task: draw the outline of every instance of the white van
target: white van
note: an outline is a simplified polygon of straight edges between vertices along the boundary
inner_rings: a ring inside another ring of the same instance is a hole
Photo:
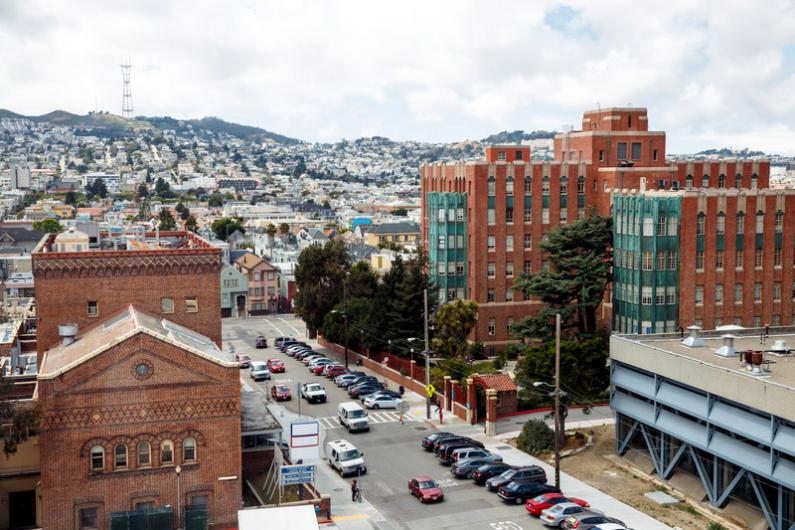
[[[367,412],[357,403],[351,401],[339,403],[337,411],[338,413],[338,419],[341,425],[345,426],[349,432],[356,431],[369,430],[369,422]]]
[[[366,467],[364,462],[363,455],[352,443],[342,439],[329,442],[326,447],[326,454],[330,466],[338,471],[343,477],[346,475],[360,475],[366,473]]]

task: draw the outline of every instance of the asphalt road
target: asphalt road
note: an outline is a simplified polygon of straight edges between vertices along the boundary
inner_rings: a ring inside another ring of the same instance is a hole
[[[361,479],[363,497],[382,513],[395,528],[413,529],[484,529],[507,530],[538,529],[544,528],[537,520],[530,517],[522,506],[504,504],[497,496],[465,479],[454,479],[448,468],[437,463],[433,455],[422,450],[419,445],[421,438],[436,429],[418,418],[409,417],[403,426],[399,423],[397,412],[370,411],[371,427],[369,432],[350,434],[336,423],[336,407],[339,402],[350,400],[346,392],[327,379],[310,373],[302,363],[287,356],[273,347],[273,338],[285,335],[300,337],[305,328],[302,322],[291,315],[275,315],[244,320],[225,320],[223,324],[224,350],[250,354],[254,360],[282,359],[286,366],[286,374],[274,374],[268,385],[279,382],[290,385],[294,394],[292,402],[282,402],[290,411],[299,412],[299,398],[295,396],[297,383],[319,382],[325,386],[328,398],[327,403],[310,405],[305,401],[300,403],[300,413],[317,418],[325,429],[327,439],[346,438],[356,445],[364,454],[368,472]],[[423,505],[407,493],[408,479],[420,475],[428,475],[440,482],[447,500],[439,504]],[[269,338],[269,348],[257,350],[254,346],[256,335],[263,335]],[[252,384],[246,370],[241,370],[241,378]],[[265,392],[267,383],[258,381],[257,385]],[[360,528],[380,528],[375,523]]]

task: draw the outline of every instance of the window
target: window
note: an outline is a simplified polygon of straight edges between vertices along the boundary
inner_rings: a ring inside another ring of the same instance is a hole
[[[457,243],[457,247],[460,249],[463,249],[464,247],[464,235],[462,234],[460,234],[456,236]]]
[[[456,211],[456,221],[459,222],[463,222],[464,218],[464,209],[462,208],[457,208]]]
[[[718,236],[719,235],[724,235],[725,233],[725,216],[723,212],[720,212],[717,217],[717,227],[716,227]]]
[[[464,263],[462,262],[456,262],[455,269],[456,275],[460,275],[459,276],[464,274]]]
[[[161,298],[161,313],[174,313],[174,302],[173,298]]]
[[[696,305],[703,305],[704,299],[704,293],[703,286],[696,286],[695,289],[695,293],[694,297]]]
[[[510,288],[509,287],[506,291],[505,300],[508,301],[513,301],[513,290]]]
[[[676,287],[674,286],[669,286],[667,287],[666,288],[666,298],[665,303],[669,305],[672,305],[676,303]]]
[[[653,151],[653,157],[652,157],[654,161],[657,161],[658,159],[658,151],[659,150],[655,149]]]
[[[696,234],[699,235],[704,235],[705,227],[705,217],[704,213],[700,213],[697,215],[697,219]]]
[[[127,446],[124,444],[117,444],[114,448],[114,469],[122,469],[127,467],[127,463],[128,459]]]
[[[654,234],[653,229],[654,231],[654,220],[651,216],[647,216],[643,218],[643,236],[653,236]]]
[[[739,234],[744,234],[745,216],[746,215],[742,212],[738,212],[736,216],[736,233]]]
[[[641,301],[642,305],[652,305],[652,287],[643,286],[642,289]]]
[[[568,214],[567,209],[563,208],[562,208],[559,214],[560,224],[566,224],[568,220]]]
[[[617,158],[620,162],[627,159],[627,143],[623,142],[619,142],[618,144],[617,142]]]
[[[735,303],[742,303],[743,295],[743,285],[741,284],[735,284],[734,289],[734,299]]]
[[[781,325],[781,318],[779,314],[775,314],[773,315],[772,316],[772,320],[771,324],[773,327],[777,327]]]
[[[262,277],[261,272],[254,272],[254,273],[253,277],[254,281],[261,281]]]
[[[514,182],[513,177],[509,176],[506,180],[506,196],[513,196],[514,194]]]
[[[532,222],[532,209],[528,207],[525,207],[523,213],[523,222],[528,223]]]
[[[503,150],[497,152],[497,160],[501,161],[505,161],[506,159],[506,155],[505,151],[501,151]]]
[[[104,468],[104,448],[100,446],[95,446],[91,448],[90,455],[90,459],[91,471],[102,471]]]
[[[451,289],[453,288],[447,290],[447,300],[450,301],[455,300],[456,298],[456,289]]]
[[[520,150],[516,150],[515,153],[515,160],[522,160],[523,158],[523,152]]]
[[[627,127],[630,128],[632,127],[632,116],[628,116],[627,119]]]
[[[506,251],[513,251],[514,249],[514,236],[512,235],[507,235],[506,238]]]
[[[715,303],[718,304],[722,304],[723,302],[723,285],[721,284],[716,284],[715,289]]]
[[[183,441],[183,462],[191,462],[196,460],[196,440],[191,437],[186,437]]]
[[[79,530],[95,530],[99,529],[99,522],[98,507],[91,507],[89,508],[83,508],[79,509]]]
[[[760,302],[762,298],[762,285],[760,282],[756,282],[754,286],[754,301],[756,302]]]
[[[495,318],[489,318],[488,323],[488,334],[491,336],[495,335],[496,331],[496,322]]]
[[[494,235],[488,235],[487,238],[487,248],[490,252],[491,251],[495,250],[496,246],[496,239]]]
[[[763,264],[763,249],[756,249],[755,256],[755,268],[757,269],[761,269]]]
[[[524,191],[525,195],[532,195],[532,177],[528,176],[525,176],[524,181]]]
[[[151,445],[147,442],[143,441],[138,444],[137,449],[137,466],[142,467],[151,466]]]
[[[96,301],[88,301],[87,304],[87,313],[88,317],[97,317],[98,315],[98,302]]]
[[[506,276],[511,278],[514,274],[514,269],[513,262],[508,261],[510,262],[506,262]]]
[[[754,328],[758,328],[761,327],[761,317],[757,315],[756,314],[753,318],[753,326]]]
[[[725,188],[726,179],[725,175],[721,174],[719,175],[718,186],[720,188]]]
[[[603,150],[599,150],[599,161],[604,161],[604,152]]]
[[[513,208],[511,207],[507,207],[506,210],[506,223],[513,223]]]
[[[657,222],[657,235],[662,236],[666,235],[666,230],[667,226],[665,214],[659,212]]]
[[[703,271],[704,267],[704,251],[700,250],[697,250],[696,253],[695,262],[696,270],[699,271]]]
[[[774,254],[774,267],[779,268],[781,268],[782,264],[782,249],[780,248],[776,248]]]
[[[493,176],[488,178],[488,196],[495,196],[496,194],[496,182]]]
[[[762,211],[758,211],[756,215],[756,219],[755,232],[757,234],[762,234],[764,230],[764,214]]]
[[[455,274],[455,270],[456,266],[454,262],[448,262],[447,265],[447,274],[451,275],[451,276]]]
[[[782,233],[783,231],[783,227],[784,215],[782,211],[777,211],[775,215],[775,232],[778,233]]]
[[[188,500],[188,505],[193,506],[200,506],[207,507],[208,505],[209,499],[208,495],[191,495]]]
[[[781,300],[781,283],[779,282],[774,282],[773,287],[773,301],[776,302],[780,302]]]
[[[550,261],[547,259],[543,259],[541,265],[542,270],[547,271],[551,270],[550,269]]]
[[[688,188],[689,189],[693,187],[693,176],[691,175],[687,175],[686,180],[686,188]]]
[[[446,220],[445,212],[443,209],[439,209],[441,210],[438,210],[438,222],[440,223],[444,223]]]
[[[665,304],[665,288],[663,287],[658,286],[655,290],[655,303],[659,305],[661,305]]]
[[[438,236],[438,246],[437,244],[438,249],[442,250],[446,248],[446,237],[444,236]]]
[[[666,269],[667,253],[664,251],[658,251],[657,254],[656,264],[657,270],[664,270]]]
[[[757,189],[758,185],[758,178],[756,174],[753,174],[751,177],[751,189]]]
[[[738,190],[739,189],[742,187],[742,175],[739,173],[738,172],[735,176],[735,186]]]
[[[550,215],[549,214],[549,209],[547,208],[543,208],[542,211],[542,224],[549,224]]]
[[[488,262],[487,267],[487,274],[489,278],[494,278],[496,275],[496,267],[495,262]]]
[[[675,251],[669,251],[667,257],[667,269],[670,270],[676,270],[677,266],[677,252]]]
[[[716,268],[720,270],[724,269],[724,251],[720,250],[716,252]]]
[[[643,270],[649,271],[653,269],[653,261],[652,252],[648,251],[644,251],[642,255],[642,266]]]
[[[487,211],[487,223],[490,225],[494,225],[496,222],[495,210],[493,208],[489,208]]]
[[[560,178],[560,195],[562,196],[566,196],[568,187],[567,179],[565,176]]]
[[[441,261],[438,265],[437,270],[437,274],[440,276],[444,276],[446,273],[446,269],[447,271],[445,264]]]
[[[456,239],[455,235],[448,235],[447,238],[447,243],[448,249],[455,249],[456,247]]]
[[[577,193],[580,197],[581,196],[585,195],[585,180],[583,176],[578,177]]]
[[[542,195],[548,196],[550,192],[549,179],[549,177],[545,176],[542,180]]]
[[[193,296],[194,297],[185,297],[185,312],[198,312],[198,302],[197,297]]]
[[[640,160],[641,158],[641,143],[637,142],[633,142],[631,145],[631,152],[632,160]]]
[[[168,465],[174,463],[173,442],[166,440],[161,443],[160,452],[160,461],[161,465]]]
[[[735,268],[738,269],[742,270],[743,268],[744,256],[744,252],[742,249],[738,249],[737,251],[736,249],[735,260]]]
[[[704,187],[709,187],[709,175],[705,174],[702,178],[702,182],[701,186]]]
[[[527,274],[531,272],[531,262],[529,261],[524,261],[523,264],[523,273]],[[795,300],[795,295],[794,298]]]
[[[510,333],[512,327],[514,322],[513,319],[513,317],[507,317],[506,324],[506,331]]]

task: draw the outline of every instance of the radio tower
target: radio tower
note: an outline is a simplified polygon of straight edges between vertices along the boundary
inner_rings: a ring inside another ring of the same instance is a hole
[[[131,89],[130,81],[131,75],[131,70],[132,66],[131,62],[129,59],[123,60],[123,62],[120,66],[122,70],[123,78],[123,89],[122,112],[122,117],[129,119],[133,119],[133,109]]]

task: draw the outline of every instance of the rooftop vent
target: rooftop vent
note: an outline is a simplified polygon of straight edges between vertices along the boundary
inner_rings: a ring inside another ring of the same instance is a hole
[[[73,343],[78,333],[78,324],[74,323],[66,323],[58,326],[59,336],[62,337],[63,346],[67,346]]]
[[[699,336],[699,332],[702,328],[696,325],[692,325],[687,328],[689,336],[682,341],[683,345],[693,348],[703,347],[704,343],[703,339]]]
[[[789,355],[791,351],[786,341],[780,339],[775,341],[768,351],[770,353],[774,355]]]
[[[738,355],[734,345],[734,340],[740,337],[730,334],[725,334],[721,336],[723,340],[723,345],[716,350],[716,354],[723,357],[734,357]]]

